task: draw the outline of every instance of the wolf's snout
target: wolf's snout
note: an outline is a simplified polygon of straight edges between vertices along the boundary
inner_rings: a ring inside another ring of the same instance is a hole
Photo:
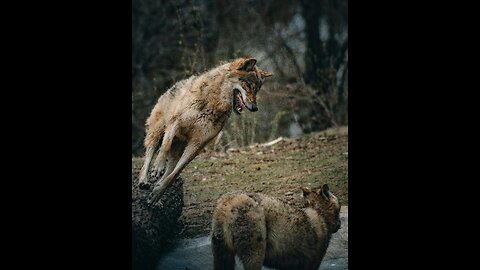
[[[249,111],[254,112],[258,111],[258,108],[256,104],[247,99],[247,102],[245,104],[246,107]]]

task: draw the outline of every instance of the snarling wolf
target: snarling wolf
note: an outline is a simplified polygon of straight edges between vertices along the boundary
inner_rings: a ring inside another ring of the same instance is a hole
[[[235,256],[237,254],[245,270],[261,269],[262,265],[277,269],[300,269],[317,270],[326,252],[332,234],[338,231],[341,225],[339,214],[341,206],[337,198],[329,190],[326,184],[321,188],[313,189],[303,188],[303,194],[305,205],[303,209],[291,206],[278,199],[263,194],[239,192],[226,194],[220,198],[213,215],[212,222],[211,238],[215,269],[234,269],[235,263]]]
[[[256,95],[260,89],[265,78],[272,76],[272,74],[256,66],[256,58],[240,58],[231,62],[223,64],[205,73],[178,82],[165,92],[159,99],[146,122],[146,136],[144,141],[145,151],[145,160],[139,176],[140,188],[149,189],[147,176],[153,155],[158,150],[158,154],[154,163],[152,178],[157,179],[162,176],[155,184],[151,195],[151,202],[155,203],[189,162],[220,132],[230,115],[232,110],[239,115],[245,107],[252,112],[257,111]]]

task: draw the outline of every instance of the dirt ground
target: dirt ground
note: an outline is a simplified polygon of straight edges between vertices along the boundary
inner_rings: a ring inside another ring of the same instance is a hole
[[[213,152],[209,150],[205,150],[188,165],[181,174],[184,179],[184,206],[180,220],[185,225],[178,238],[190,238],[208,234],[210,231],[211,217],[217,200],[223,193],[239,190],[259,192],[275,196],[295,205],[300,205],[301,193],[301,186],[317,187],[325,183],[329,185],[330,190],[338,197],[342,205],[348,205],[348,126],[306,135],[297,139],[282,139],[278,142],[269,146],[259,144],[239,149],[230,149],[225,152]],[[138,174],[143,162],[143,158],[132,158],[132,174]]]

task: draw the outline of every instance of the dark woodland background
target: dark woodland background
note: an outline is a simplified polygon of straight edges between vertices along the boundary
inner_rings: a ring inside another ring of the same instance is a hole
[[[144,123],[159,96],[177,81],[202,72],[216,66],[222,61],[242,57],[256,57],[258,66],[275,74],[265,82],[257,97],[259,112],[251,113],[246,111],[240,116],[232,114],[224,129],[209,147],[219,150],[267,141],[280,136],[296,137],[302,134],[342,125],[348,125],[348,2],[344,0],[304,0],[300,1],[270,0],[261,1],[197,0],[132,0],[132,155],[143,155]]]

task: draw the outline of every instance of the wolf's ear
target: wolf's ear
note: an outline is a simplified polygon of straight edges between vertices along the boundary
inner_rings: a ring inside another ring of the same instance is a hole
[[[237,68],[237,70],[241,70],[249,72],[252,71],[257,61],[255,58],[249,58],[245,59],[242,59],[239,64]]]
[[[321,194],[324,198],[329,199],[330,195],[329,194],[329,189],[327,184],[325,184],[322,186],[321,193]]]
[[[269,72],[262,70],[261,69],[260,74],[263,80],[264,78],[265,80],[265,78],[273,76],[273,74]]]
[[[305,198],[309,193],[311,193],[311,192],[310,188],[306,187],[302,187],[302,193]]]

